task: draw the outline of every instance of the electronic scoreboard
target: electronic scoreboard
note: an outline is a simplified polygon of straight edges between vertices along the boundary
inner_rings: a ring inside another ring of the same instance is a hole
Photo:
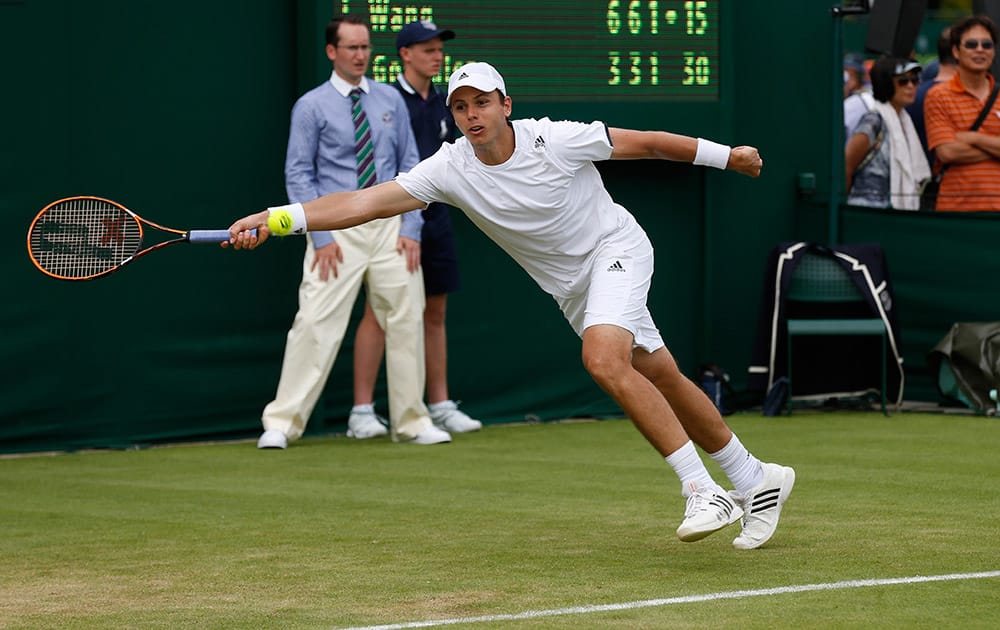
[[[444,84],[454,68],[472,61],[487,61],[496,67],[504,76],[512,96],[521,101],[580,102],[711,101],[719,99],[719,0],[510,0],[502,3],[473,0],[434,0],[412,4],[382,0],[334,0],[334,14],[354,13],[366,16],[371,24],[372,52],[370,76],[380,82],[392,82],[401,69],[394,39],[403,25],[416,19],[431,20],[440,28],[454,30],[458,37],[445,43],[445,63],[438,81]]]

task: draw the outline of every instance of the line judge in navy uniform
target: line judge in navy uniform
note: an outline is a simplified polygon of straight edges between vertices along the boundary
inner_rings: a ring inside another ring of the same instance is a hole
[[[434,202],[422,211],[424,221],[421,234],[421,258],[426,298],[424,317],[427,403],[431,418],[438,427],[453,434],[479,430],[483,424],[464,413],[450,397],[447,374],[446,313],[447,295],[460,287],[460,279],[449,206]],[[444,94],[433,83],[440,73],[444,58],[444,42],[455,37],[454,31],[439,28],[430,20],[418,20],[405,25],[398,34],[396,42],[403,69],[394,83],[406,104],[421,161],[430,156],[445,143],[455,139],[457,131]],[[355,410],[367,410],[374,402],[374,390],[384,345],[384,335],[368,306],[358,328],[355,341]]]

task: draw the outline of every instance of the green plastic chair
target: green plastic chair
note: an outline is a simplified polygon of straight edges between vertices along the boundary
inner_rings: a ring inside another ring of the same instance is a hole
[[[807,251],[803,256],[793,273],[786,296],[787,300],[821,303],[865,302],[864,297],[845,270],[832,257]],[[887,370],[886,357],[887,329],[882,319],[872,318],[868,319],[787,319],[787,350],[788,394],[786,404],[787,414],[791,414],[792,394],[793,390],[792,351],[794,337],[801,335],[879,335],[882,341],[881,364],[881,410],[887,417]]]

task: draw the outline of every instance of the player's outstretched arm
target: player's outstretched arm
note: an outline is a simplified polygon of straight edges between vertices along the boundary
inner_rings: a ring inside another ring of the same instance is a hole
[[[762,166],[762,161],[756,147],[742,146],[732,148],[703,139],[660,131],[642,131],[618,128],[608,128],[613,146],[612,159],[639,159],[652,158],[686,162],[731,170],[754,177],[759,176]]]
[[[236,249],[252,249],[263,243],[274,231],[268,220],[272,214],[280,212],[290,215],[288,223],[282,231],[282,235],[293,233],[302,234],[309,230],[338,230],[356,226],[378,218],[386,218],[423,207],[424,203],[409,194],[396,182],[390,181],[363,190],[333,193],[303,204],[292,204],[262,211],[237,220],[230,228],[230,241],[222,246],[231,245]],[[256,229],[256,234],[250,231]]]

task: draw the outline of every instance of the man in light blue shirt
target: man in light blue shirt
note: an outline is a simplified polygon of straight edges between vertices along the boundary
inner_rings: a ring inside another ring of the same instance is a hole
[[[307,243],[299,294],[299,308],[288,336],[276,397],[265,409],[261,418],[265,430],[258,442],[258,448],[282,448],[302,435],[336,358],[362,284],[381,327],[385,330],[390,424],[393,440],[421,444],[449,442],[451,435],[433,425],[423,401],[425,374],[423,343],[423,282],[419,264],[422,220],[420,210],[344,230],[312,232]],[[285,167],[286,187],[290,202],[306,202],[331,192],[357,190],[359,183],[352,91],[360,89],[360,102],[368,121],[373,144],[376,184],[387,181],[415,166],[419,158],[405,103],[395,89],[365,78],[371,54],[369,26],[357,17],[348,15],[333,19],[326,29],[326,53],[333,65],[331,79],[303,95],[293,107]],[[352,414],[347,436],[364,439],[388,433],[373,412],[369,416]]]

